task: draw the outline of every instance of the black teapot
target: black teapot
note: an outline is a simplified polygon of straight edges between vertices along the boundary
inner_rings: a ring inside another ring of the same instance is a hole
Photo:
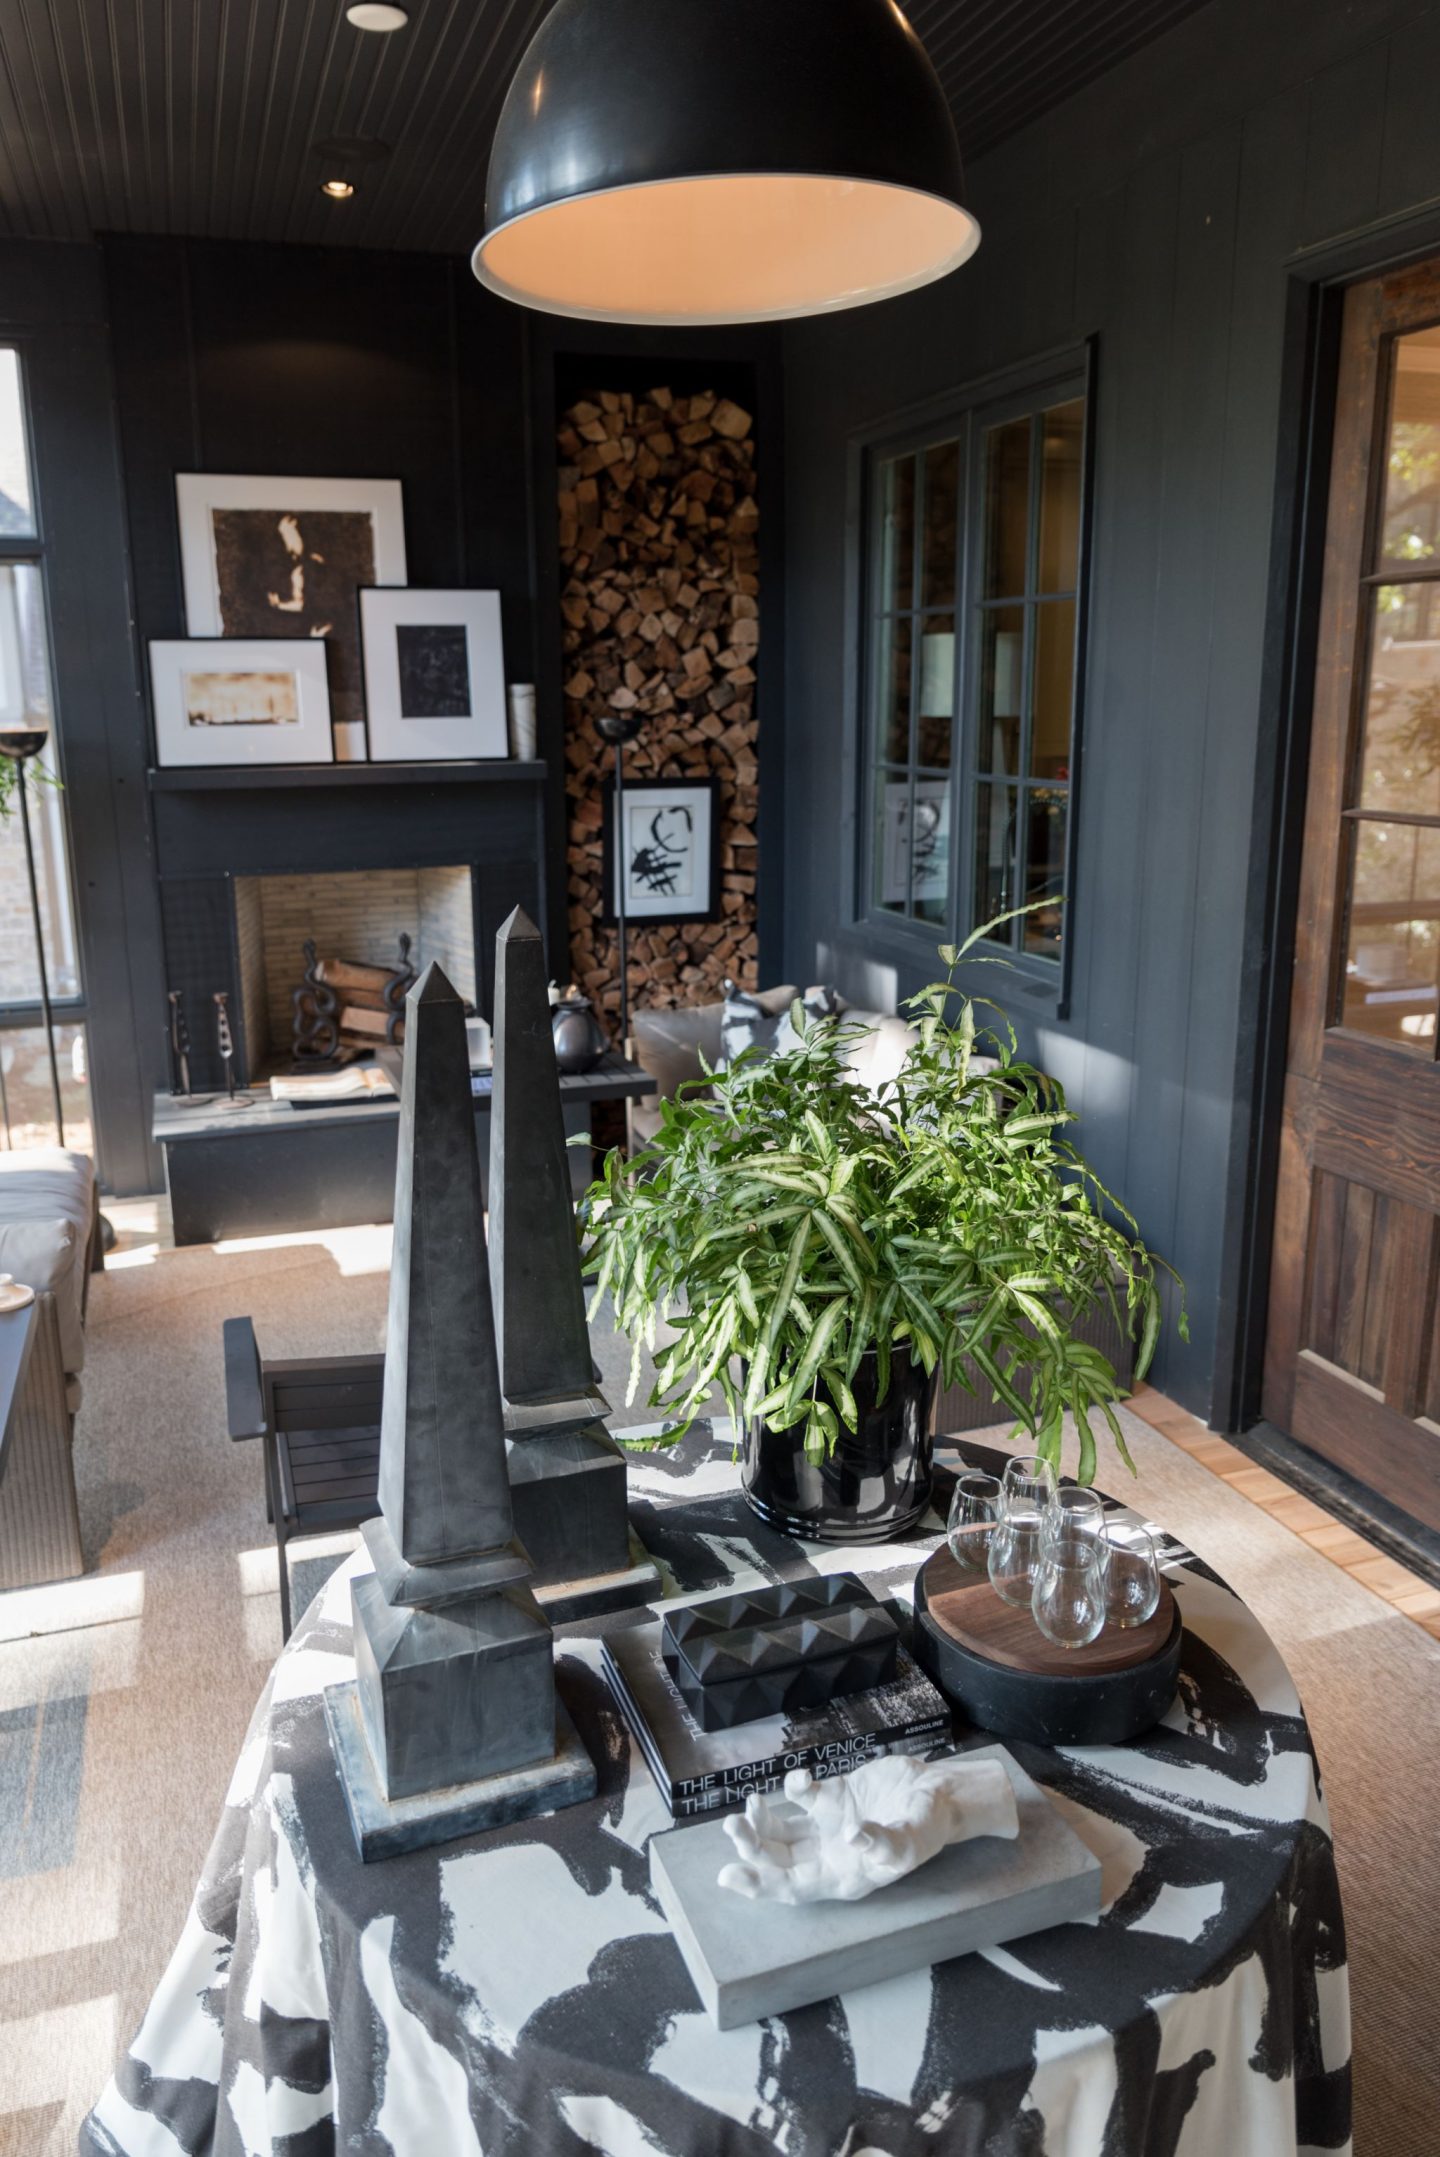
[[[563,1075],[578,1075],[592,1070],[606,1052],[607,1039],[588,999],[580,995],[560,999],[552,1007],[552,1030],[558,1068]]]

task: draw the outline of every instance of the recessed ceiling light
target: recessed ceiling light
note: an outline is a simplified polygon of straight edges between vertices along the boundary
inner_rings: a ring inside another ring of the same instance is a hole
[[[346,17],[352,26],[363,31],[389,33],[403,29],[408,24],[408,10],[403,6],[392,4],[392,0],[354,0],[346,9]]]
[[[330,199],[340,201],[350,199],[355,193],[354,184],[342,178],[331,178],[320,182],[320,191]]]

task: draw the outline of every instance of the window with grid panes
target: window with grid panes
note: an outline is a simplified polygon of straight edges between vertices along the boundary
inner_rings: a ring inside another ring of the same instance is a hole
[[[1039,902],[1035,911],[1008,925],[997,940],[1041,963],[1060,959],[1072,782],[1086,407],[1083,379],[1049,386],[1017,411],[1015,398],[960,412],[902,448],[872,453],[866,692],[867,849],[865,913],[959,935],[999,914]]]

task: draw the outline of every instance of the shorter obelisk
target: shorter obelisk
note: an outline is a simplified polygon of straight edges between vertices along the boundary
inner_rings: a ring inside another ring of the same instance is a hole
[[[362,1530],[375,1570],[351,1583],[356,1681],[326,1689],[326,1713],[357,1844],[366,1861],[544,1811],[594,1794],[595,1770],[555,1689],[552,1627],[534,1599],[530,1556],[515,1535],[508,1478],[463,1005],[441,970],[432,964],[408,994],[379,1467],[380,1515]]]
[[[557,1622],[646,1602],[663,1592],[657,1569],[632,1534],[627,1513],[627,1460],[603,1423],[609,1405],[596,1388],[585,1309],[565,1131],[541,937],[535,925],[516,907],[497,933],[490,1175],[490,1262],[515,1525],[535,1565],[537,1599]]]

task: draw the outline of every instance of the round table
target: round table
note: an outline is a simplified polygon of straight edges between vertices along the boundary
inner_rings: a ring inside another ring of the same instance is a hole
[[[326,1735],[321,1689],[350,1675],[349,1577],[369,1564],[357,1553],[318,1596],[280,1659],[258,1706],[186,1929],[141,2030],[81,2134],[88,2152],[373,2153],[400,2157],[962,2157],[1264,2157],[1349,2147],[1349,2028],[1343,1921],[1326,1816],[1307,1727],[1281,1656],[1240,1600],[1192,1554],[1170,1542],[1163,1553],[1186,1627],[1179,1696],[1162,1725],[1123,1748],[1011,1748],[1104,1863],[1104,1914],[724,2034],[706,2018],[648,1882],[647,1840],[671,1821],[599,1673],[600,1619],[557,1633],[557,1668],[566,1698],[600,1768],[600,1795],[586,1806],[366,1867],[356,1856]],[[673,1593],[849,1568],[903,1601],[942,1524],[897,1544],[843,1550],[795,1543],[764,1528],[739,1495],[728,1425],[699,1425],[675,1451],[632,1457],[632,1516]]]

